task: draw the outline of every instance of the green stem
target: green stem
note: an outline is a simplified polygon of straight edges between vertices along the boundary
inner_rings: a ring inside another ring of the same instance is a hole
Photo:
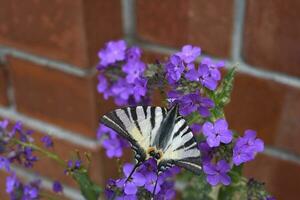
[[[40,196],[46,199],[51,200],[59,200],[59,199],[49,194],[44,192],[40,192]]]
[[[66,165],[65,161],[56,154],[46,150],[34,144],[30,143],[23,142],[19,140],[15,139],[12,139],[12,141],[25,147],[29,147],[43,154],[53,160],[60,164],[61,166],[66,167]]]

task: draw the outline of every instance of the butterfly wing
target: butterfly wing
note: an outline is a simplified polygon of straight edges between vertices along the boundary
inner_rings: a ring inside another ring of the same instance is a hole
[[[135,157],[138,162],[143,162],[146,158],[146,152],[150,145],[153,144],[155,138],[158,130],[167,112],[165,108],[158,107],[144,106],[139,106],[135,107],[128,107],[115,110],[105,115],[101,119],[101,123],[102,123],[116,131],[120,135],[124,138],[131,144],[132,148],[135,152]]]
[[[201,164],[200,159],[201,153],[197,146],[197,143],[195,139],[191,130],[184,119],[180,116],[177,116],[174,127],[171,132],[169,141],[164,149],[163,158],[160,164],[159,168],[162,170],[171,166],[174,165],[185,168],[197,174],[201,174]]]

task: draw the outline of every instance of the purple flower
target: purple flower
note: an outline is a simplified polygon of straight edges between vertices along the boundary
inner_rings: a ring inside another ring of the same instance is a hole
[[[7,171],[8,173],[10,170],[10,163],[8,159],[6,157],[0,156],[0,169],[3,169]]]
[[[97,90],[98,92],[103,94],[103,97],[106,101],[111,95],[112,97],[112,93],[109,87],[109,84],[106,77],[102,74],[100,74],[98,75],[98,79]]]
[[[63,187],[59,181],[54,181],[52,186],[52,190],[56,193],[63,192]]]
[[[213,101],[210,99],[205,97],[201,97],[199,93],[197,92],[195,93],[191,93],[183,96],[176,100],[175,99],[175,103],[177,102],[179,105],[179,111],[181,115],[186,116],[192,113],[193,112],[198,111],[203,117],[207,117],[211,114],[210,113],[209,109],[213,107],[214,105]]]
[[[122,145],[119,139],[117,138],[112,138],[110,139],[105,139],[102,143],[103,147],[106,149],[106,153],[107,157],[111,158],[116,157],[121,157],[123,155],[122,146]]]
[[[225,62],[224,61],[220,61],[214,62],[209,58],[207,57],[202,59],[201,63],[208,66],[211,76],[211,77],[217,81],[221,79],[221,74],[219,70],[221,68],[225,66]]]
[[[38,199],[39,193],[39,187],[38,189],[37,185],[33,185],[29,184],[30,185],[25,185],[23,191],[23,199],[26,200],[31,200]]]
[[[73,168],[73,161],[71,160],[70,159],[67,163],[67,167],[69,168]]]
[[[174,199],[176,193],[174,187],[174,182],[168,181],[164,182],[161,186],[161,188],[160,192],[156,195],[156,199],[159,200],[170,200]]]
[[[50,136],[48,135],[45,136],[41,138],[41,142],[43,143],[46,148],[54,147],[52,146],[54,145],[52,140]]]
[[[235,165],[239,165],[242,163],[247,162],[253,160],[256,154],[256,153],[261,152],[264,150],[264,144],[262,140],[256,138],[256,132],[252,130],[246,130],[244,136],[245,137],[239,137],[237,140],[233,149],[233,162]]]
[[[213,157],[213,148],[210,147],[207,143],[208,142],[202,142],[198,144],[199,149],[201,152],[201,157],[202,163],[207,163],[211,161]]]
[[[127,61],[133,61],[140,60],[141,56],[142,53],[140,48],[138,47],[130,47],[132,48],[128,48],[126,56]]]
[[[15,189],[19,187],[20,183],[20,182],[14,173],[12,174],[6,178],[6,192],[9,193],[13,193]]]
[[[5,129],[6,129],[9,123],[10,122],[6,119],[5,119],[1,121],[0,122],[0,128]]]
[[[82,163],[82,161],[80,160],[76,160],[74,165],[76,169],[77,168],[80,168]]]
[[[218,83],[217,80],[212,77],[211,72],[209,69],[209,67],[205,64],[200,64],[198,70],[199,78],[202,85],[207,88],[211,90],[215,90],[217,86]]]
[[[221,183],[225,185],[229,185],[231,181],[231,179],[226,173],[230,171],[230,167],[228,163],[227,164],[225,160],[221,160],[215,165],[214,165],[210,163],[204,163],[203,168],[204,171],[206,175],[206,178],[207,182],[213,186],[218,185],[216,184]]]
[[[123,154],[123,148],[127,147],[128,145],[128,144],[125,140],[118,136],[116,132],[102,124],[100,124],[100,125],[97,132],[97,138],[105,149],[106,149],[106,153],[107,157],[111,158],[116,157],[121,157]]]
[[[67,165],[68,168],[73,169],[71,168],[75,169],[79,169],[81,167],[82,161],[78,159],[74,161],[72,160],[68,160]]]
[[[209,146],[211,147],[215,147],[219,146],[221,142],[227,144],[231,142],[232,140],[232,130],[231,132],[228,128],[228,125],[225,119],[218,119],[215,123],[215,124],[210,123],[212,122],[205,122],[203,126],[203,133],[206,137],[206,140]]]
[[[118,200],[138,200],[137,196],[135,194],[133,195],[128,195],[124,194],[121,196],[119,196],[115,199]]]
[[[24,166],[28,168],[32,168],[34,163],[35,162],[39,159],[31,153],[33,152],[32,148],[28,147],[25,147],[24,150],[24,152],[23,152],[25,160],[23,164],[24,164]]]
[[[176,55],[180,57],[185,63],[190,63],[196,60],[197,57],[200,56],[201,52],[201,49],[198,47],[194,47],[191,45],[185,45],[184,47],[183,45],[181,52],[176,53]]]
[[[185,78],[191,81],[198,81],[199,83],[200,79],[200,76],[199,69],[194,69],[196,68],[192,67],[185,73]]]
[[[200,124],[195,123],[190,126],[190,127],[193,133],[193,134],[197,134],[201,133],[202,129],[202,125]]]
[[[123,172],[125,176],[125,178],[117,180],[116,185],[120,188],[124,188],[124,193],[127,195],[134,195],[137,193],[138,189],[138,187],[144,186],[146,181],[144,175],[138,172],[134,172],[130,179],[126,182],[126,181],[128,178],[134,167],[133,164],[132,164],[126,163],[128,164],[124,164],[123,168]]]
[[[161,185],[163,182],[163,180],[161,178],[157,179],[158,178],[156,173],[154,172],[150,172],[146,174],[145,177],[146,178],[145,189],[152,193],[154,190],[154,188],[157,180],[157,183],[155,191],[155,195],[159,193],[161,189]]]
[[[129,98],[131,94],[132,96],[133,92],[132,88],[131,84],[130,84],[124,79],[120,78],[117,82],[114,83],[111,89],[112,92],[114,96],[118,96],[119,97],[122,99],[127,101]]]
[[[140,102],[143,96],[144,97],[146,95],[147,89],[147,80],[145,79],[136,79],[133,84],[133,95],[136,102]]]
[[[98,55],[100,59],[100,65],[101,67],[105,67],[118,61],[123,61],[125,58],[126,44],[124,40],[120,40],[118,41],[111,41],[106,44],[106,47],[99,52]]]
[[[166,75],[168,80],[170,84],[174,84],[175,83],[180,79],[181,75],[183,72],[185,68],[183,62],[180,57],[176,55],[172,55],[167,63],[165,69],[166,67]]]
[[[125,72],[127,74],[126,79],[128,83],[133,83],[136,79],[140,78],[145,69],[145,64],[142,62],[138,60],[134,61],[128,62],[122,67],[123,72]]]

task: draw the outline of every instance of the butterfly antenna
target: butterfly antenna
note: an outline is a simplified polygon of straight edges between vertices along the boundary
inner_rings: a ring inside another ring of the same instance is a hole
[[[140,163],[137,163],[134,167],[132,171],[130,173],[128,177],[125,182],[126,183],[131,177],[137,168],[139,167]]]

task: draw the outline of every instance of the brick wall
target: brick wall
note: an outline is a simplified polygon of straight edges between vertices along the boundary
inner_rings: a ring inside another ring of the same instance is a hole
[[[105,101],[96,92],[96,72],[94,67],[97,62],[97,50],[101,48],[106,41],[118,38],[126,38],[130,43],[140,45],[144,50],[146,59],[152,62],[154,57],[163,57],[178,50],[180,46],[188,43],[201,46],[205,55],[227,60],[229,65],[238,63],[239,72],[236,79],[232,102],[227,109],[227,116],[232,127],[240,131],[250,128],[257,130],[266,143],[266,151],[246,167],[246,176],[259,178],[267,183],[267,188],[279,199],[298,199],[298,188],[300,184],[300,148],[298,142],[300,138],[300,67],[300,25],[298,21],[300,17],[300,2],[292,0],[281,1],[277,0],[225,0],[221,1],[187,0],[154,0],[150,1],[142,0],[87,0],[42,1],[30,0],[23,2],[12,0],[0,0],[0,117],[23,121],[27,127],[36,130],[38,134],[51,133],[56,139],[56,150],[66,158],[71,154],[71,148],[92,152],[95,160],[91,172],[95,180],[100,183],[113,172],[108,172],[114,162],[106,160],[101,149],[96,145],[95,136],[98,117],[115,106],[111,102]],[[61,169],[55,168],[52,162],[46,160],[36,166],[36,170],[43,176],[45,180],[58,178],[63,176]],[[65,178],[63,183],[69,186],[65,193],[71,199],[77,199],[76,187],[70,179]],[[19,174],[28,179],[28,173],[19,168]],[[45,166],[50,170],[44,171]],[[4,177],[2,172],[0,180]],[[49,188],[49,184],[44,186]]]

